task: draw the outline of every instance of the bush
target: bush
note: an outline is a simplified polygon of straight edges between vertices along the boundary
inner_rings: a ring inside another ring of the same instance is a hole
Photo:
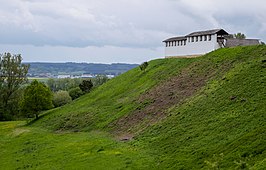
[[[72,99],[67,91],[59,91],[55,93],[54,94],[53,99],[53,103],[55,107],[63,106],[64,105],[71,102],[72,100]]]
[[[93,85],[92,81],[90,80],[83,80],[81,84],[79,86],[82,91],[86,93],[87,93],[92,89]]]
[[[72,88],[68,91],[70,96],[71,96],[72,100],[79,98],[82,94],[83,96],[83,94],[82,90],[78,87],[74,87],[76,88]]]
[[[60,90],[67,91],[71,89],[72,88],[78,87],[79,85],[82,81],[82,79],[80,78],[73,78],[75,79],[68,78],[56,79],[50,78],[46,83],[49,88],[50,86],[50,89],[54,92],[56,92]]]
[[[95,87],[97,87],[105,83],[109,80],[107,76],[105,75],[97,75],[96,77],[92,79],[93,85]]]
[[[149,64],[147,63],[149,62],[144,62],[139,66],[140,70],[145,72],[145,71]]]

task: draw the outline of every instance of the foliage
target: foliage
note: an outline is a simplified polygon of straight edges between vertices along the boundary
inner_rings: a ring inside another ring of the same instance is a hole
[[[16,91],[19,89],[21,85],[27,81],[27,77],[26,76],[28,72],[29,66],[29,65],[22,64],[22,59],[21,55],[13,55],[9,53],[5,53],[0,55],[0,120],[8,119],[12,119],[12,114],[18,110],[12,106],[18,104],[15,102],[18,97]]]
[[[79,78],[73,78],[75,79],[69,78],[62,78],[58,79],[53,78],[49,78],[46,82],[47,86],[54,92],[56,92],[60,90],[67,91],[68,91],[73,88],[80,87],[78,86],[83,83],[81,82],[85,79]],[[94,78],[90,79],[92,82],[94,87],[97,87],[105,83],[109,80],[107,76],[103,75],[99,75]]]
[[[241,39],[246,39],[246,35],[242,33],[236,33],[235,35],[234,33],[234,38]]]
[[[50,90],[54,92],[58,91],[57,85],[58,86],[55,81],[57,81],[55,79],[51,78],[50,78],[46,81],[46,85],[50,88]]]
[[[73,88],[79,87],[79,86],[82,82],[85,79],[79,78],[73,78],[75,79],[69,78],[56,79],[54,78],[49,78],[46,82],[47,86],[54,92],[56,92],[60,90],[67,91],[68,91]],[[103,75],[99,75],[94,78],[91,79],[92,82],[94,87],[97,87],[105,83],[109,80],[107,76]]]
[[[80,78],[75,78],[73,79],[69,78],[55,79],[51,78],[49,79],[48,79],[46,83],[49,88],[54,92],[56,92],[60,90],[68,91],[69,89],[74,88],[79,86],[80,83],[81,85],[82,79]]]
[[[11,112],[12,120],[17,120],[24,119],[25,117],[25,115],[21,112],[21,108],[24,98],[24,94],[26,87],[26,85],[24,85],[20,87],[12,96],[13,96],[10,102],[11,103],[13,104],[9,106],[10,108],[11,111],[12,109],[13,115]]]
[[[229,34],[224,37],[228,38],[234,38],[234,34]]]
[[[83,80],[81,84],[80,83],[79,88],[85,93],[87,93],[92,89],[93,85],[93,84],[91,80]]]
[[[53,98],[53,103],[55,107],[63,106],[64,105],[71,102],[72,100],[72,99],[67,91],[60,91],[62,90],[59,91],[54,93]]]
[[[103,75],[97,75],[96,77],[92,79],[93,86],[96,87],[97,87],[105,83],[109,80],[107,76]]]
[[[70,96],[71,96],[72,100],[76,99],[83,95],[83,94],[82,90],[78,87],[74,87],[76,88],[72,88],[68,91]]]
[[[140,70],[145,72],[145,71],[149,64],[147,63],[149,62],[144,62],[139,66]]]
[[[44,110],[50,109],[53,107],[52,100],[52,93],[48,87],[42,83],[37,81],[38,80],[34,80],[30,85],[26,87],[24,94],[24,99],[22,103],[22,112],[28,117],[30,117],[35,116],[37,120],[39,113]]]

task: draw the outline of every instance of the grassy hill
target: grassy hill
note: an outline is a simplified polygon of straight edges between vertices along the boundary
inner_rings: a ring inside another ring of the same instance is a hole
[[[89,166],[93,169],[105,169],[107,164],[110,169],[215,169],[266,169],[266,120],[265,116],[266,106],[266,46],[251,46],[247,47],[227,48],[217,50],[199,58],[185,59],[160,59],[149,62],[147,70],[143,72],[136,68],[111,80],[93,91],[70,104],[44,113],[40,119],[27,125],[18,125],[22,122],[13,122],[1,123],[0,140],[1,147],[5,148],[1,153],[0,164],[9,169],[23,169],[27,168],[40,169],[51,169],[51,165],[56,169],[85,169]]]

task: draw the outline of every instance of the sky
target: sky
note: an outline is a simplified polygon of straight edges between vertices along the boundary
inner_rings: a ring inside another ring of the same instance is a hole
[[[138,63],[164,57],[164,45],[162,41],[170,37],[184,35],[196,31],[222,28],[230,33],[243,33],[249,38],[257,38],[266,41],[266,0],[151,0],[53,0],[0,0],[0,53],[9,52],[13,54],[21,54],[24,62],[76,62],[99,63]]]

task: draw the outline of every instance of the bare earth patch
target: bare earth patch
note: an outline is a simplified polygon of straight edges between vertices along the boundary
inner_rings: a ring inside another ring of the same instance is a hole
[[[195,94],[199,90],[206,85],[207,81],[211,79],[216,74],[213,70],[213,65],[209,64],[199,66],[196,62],[189,67],[183,70],[180,74],[161,84],[160,84],[144,94],[140,96],[137,102],[141,106],[128,115],[122,117],[117,121],[112,124],[111,123],[111,127],[115,127],[112,133],[119,137],[120,140],[127,139],[132,139],[134,135],[138,134],[140,132],[144,129],[167,116],[167,110],[173,106],[179,105],[184,101]],[[228,69],[228,65],[226,65],[219,70],[223,72]],[[130,138],[127,137],[130,136]]]

